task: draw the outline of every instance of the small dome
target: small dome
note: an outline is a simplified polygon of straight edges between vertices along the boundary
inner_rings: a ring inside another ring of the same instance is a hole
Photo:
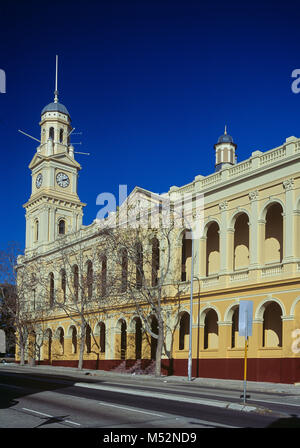
[[[228,134],[224,134],[220,136],[218,140],[218,143],[233,143],[233,138]]]
[[[60,112],[69,116],[70,116],[68,111],[66,107],[62,104],[58,102],[53,102],[44,107],[41,113],[41,115],[42,115],[47,112]]]

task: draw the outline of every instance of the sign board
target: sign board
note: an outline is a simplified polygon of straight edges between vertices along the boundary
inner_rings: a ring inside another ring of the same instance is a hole
[[[6,336],[4,330],[0,329],[0,353],[6,353]]]
[[[246,336],[244,337],[252,336],[252,332],[253,310],[253,301],[248,301],[244,300],[239,302],[239,336]]]

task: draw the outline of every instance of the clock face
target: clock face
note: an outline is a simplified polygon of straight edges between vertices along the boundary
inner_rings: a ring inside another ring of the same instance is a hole
[[[39,173],[36,178],[36,187],[39,188],[41,187],[43,181],[43,177],[41,173]]]
[[[56,176],[56,180],[57,182],[60,187],[65,188],[69,185],[70,181],[68,175],[62,172],[59,172]]]

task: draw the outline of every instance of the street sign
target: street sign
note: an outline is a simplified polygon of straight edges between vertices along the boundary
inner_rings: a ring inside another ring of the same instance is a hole
[[[249,301],[243,300],[239,302],[239,336],[244,336],[247,338],[248,336],[252,336],[252,332],[253,310],[253,301]]]
[[[240,301],[239,308],[239,336],[245,336],[245,343],[244,366],[244,374],[243,397],[243,401],[245,405],[246,400],[247,394],[246,396],[247,374],[247,359],[248,341],[248,337],[252,335],[253,308],[253,301],[248,301],[244,300]]]

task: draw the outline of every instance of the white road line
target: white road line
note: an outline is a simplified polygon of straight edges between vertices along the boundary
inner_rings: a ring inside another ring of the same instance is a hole
[[[79,383],[74,383],[73,386],[94,389],[103,390],[120,393],[138,396],[143,396],[147,397],[163,399],[183,402],[188,403],[192,403],[201,405],[214,406],[224,408],[228,407],[228,403],[216,400],[208,400],[178,395],[172,394],[168,394],[153,392],[142,391],[137,389],[135,390],[128,389],[95,384],[96,383],[87,383],[81,382]]]
[[[113,408],[123,409],[127,411],[142,413],[155,416],[162,417],[162,418],[165,416],[158,414],[146,411],[143,411],[128,407],[120,406],[111,404],[104,402],[98,402],[98,404],[106,406],[115,407]]]
[[[271,404],[278,404],[284,406],[291,406],[300,407],[300,402],[299,404],[291,403],[280,402],[267,400],[265,399],[266,400],[254,399],[254,398],[250,400],[256,402],[262,402],[266,404],[270,403]]]
[[[26,411],[27,411],[44,416],[51,418],[55,418],[54,416],[44,413],[30,409],[26,408],[21,408]],[[61,422],[63,423],[64,422],[80,426],[82,426],[78,423],[67,420],[62,420]]]
[[[137,412],[151,415],[156,416],[167,419],[167,420],[170,418],[169,415],[162,415],[150,412],[138,410],[129,407],[119,406],[111,404],[109,404],[105,402],[98,402],[98,404],[99,404],[120,409],[123,409],[127,411]],[[200,420],[196,418],[195,419],[197,424],[203,424],[207,426],[222,427],[232,428],[236,428],[236,426],[234,426],[218,423],[211,421]],[[177,420],[182,418],[176,418]]]
[[[23,410],[31,412],[42,415],[48,417],[53,418],[53,416],[51,415],[46,414],[41,412],[26,408],[22,408]]]
[[[79,426],[81,426],[81,424],[71,421],[67,420],[64,420],[64,422],[65,422]]]

